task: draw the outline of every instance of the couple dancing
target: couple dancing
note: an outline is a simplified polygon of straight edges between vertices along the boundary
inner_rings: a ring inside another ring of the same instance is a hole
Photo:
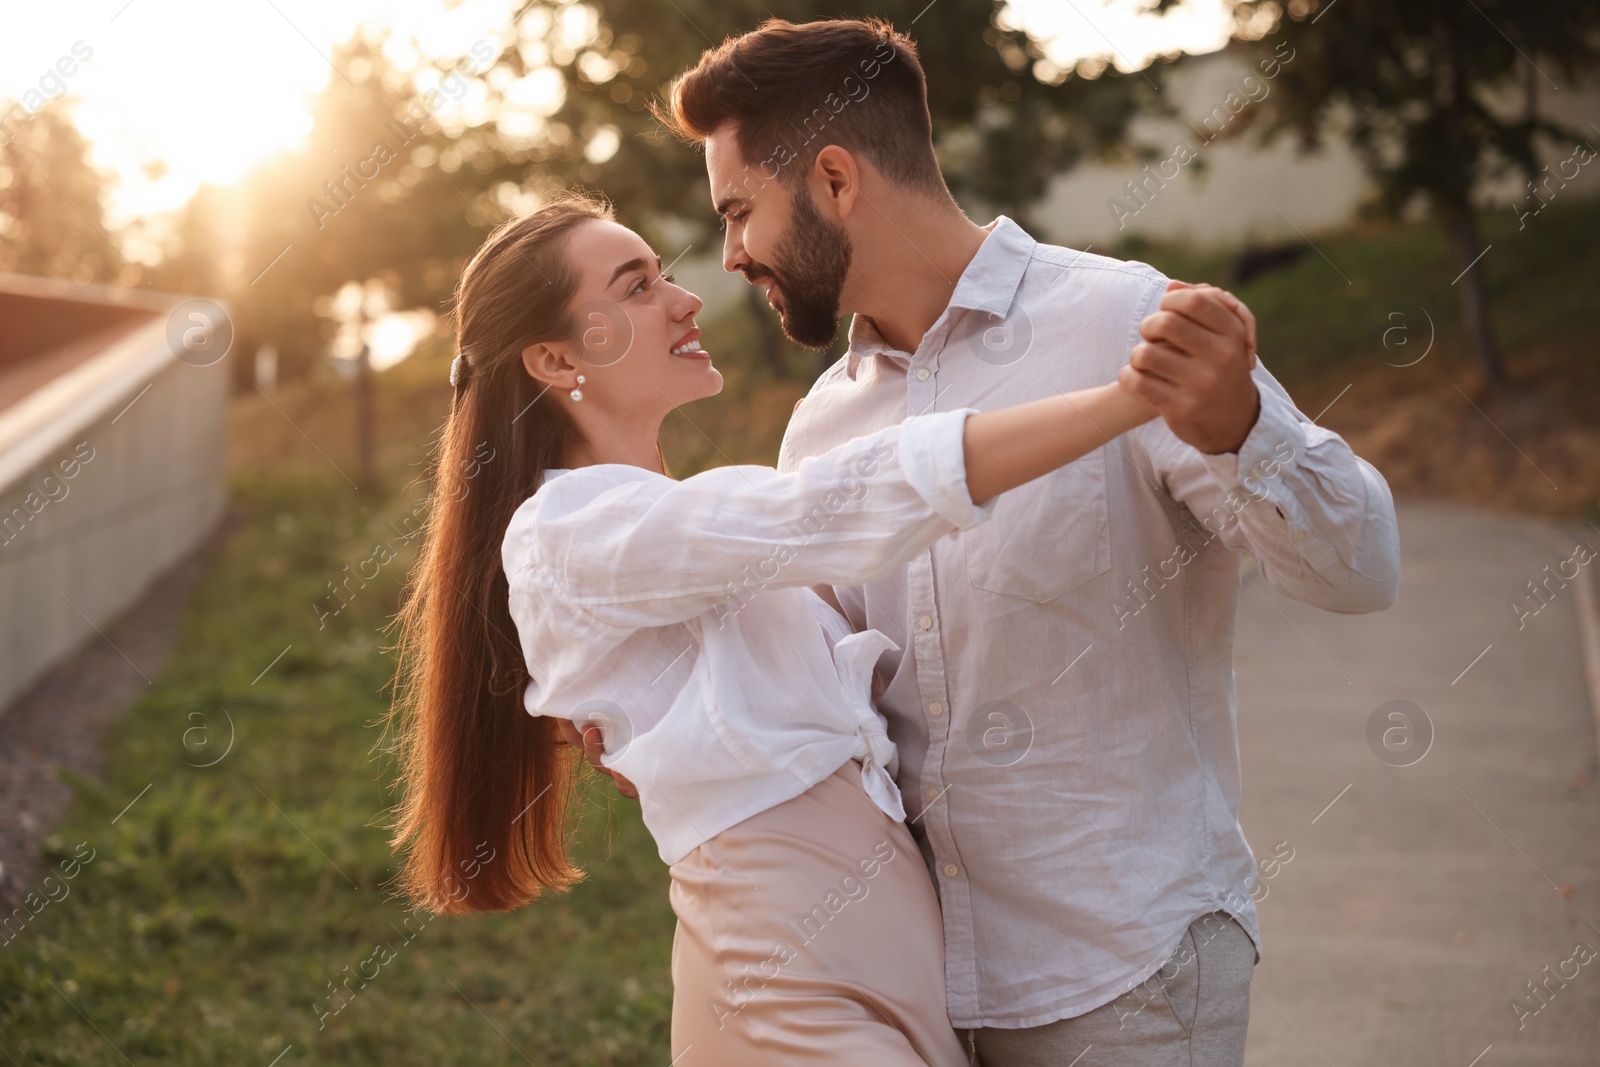
[[[713,205],[726,226],[724,265],[762,287],[794,341],[824,348],[850,311],[849,349],[795,409],[777,469],[731,465],[677,481],[667,474],[656,437],[670,410],[719,392],[721,379],[695,325],[702,302],[663,273],[659,256],[594,199],[566,198],[499,228],[469,262],[458,289],[454,404],[441,442],[429,534],[402,616],[403,795],[395,837],[412,899],[439,912],[508,909],[577,878],[565,852],[574,745],[636,797],[671,876],[674,1064],[1172,1065],[1241,1063],[1257,944],[1253,857],[1241,830],[1231,658],[1240,551],[1249,551],[1277,591],[1328,610],[1365,613],[1391,604],[1399,577],[1396,523],[1386,483],[1337,436],[1313,425],[1254,357],[1254,319],[1217,289],[1171,282],[1149,267],[1038,243],[1007,217],[979,227],[951,199],[935,161],[923,73],[911,40],[879,21],[773,22],[711,50],[674,82],[661,118],[704,150]]]

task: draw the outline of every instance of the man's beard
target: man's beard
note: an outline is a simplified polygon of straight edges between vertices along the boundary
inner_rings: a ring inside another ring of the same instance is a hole
[[[774,267],[755,265],[744,273],[751,280],[771,276],[781,297],[780,321],[785,334],[798,345],[817,350],[830,348],[837,332],[841,294],[851,258],[851,244],[843,227],[821,218],[803,185],[794,195],[791,223],[774,252]]]

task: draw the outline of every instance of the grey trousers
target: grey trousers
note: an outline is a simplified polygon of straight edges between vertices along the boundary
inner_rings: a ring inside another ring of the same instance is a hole
[[[1148,980],[1112,1002],[1080,1016],[1037,1027],[1021,1029],[982,1028],[973,1032],[982,1067],[1242,1067],[1250,1003],[1250,981],[1256,957],[1254,944],[1241,926],[1223,911],[1195,919],[1167,963]]]

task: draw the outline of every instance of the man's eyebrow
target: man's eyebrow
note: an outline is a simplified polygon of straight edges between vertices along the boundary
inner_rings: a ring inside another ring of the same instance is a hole
[[[643,257],[636,257],[624,262],[616,268],[606,284],[606,288],[610,287],[618,278],[627,273],[647,266],[649,261]],[[655,256],[656,267],[661,268],[662,262],[659,255]]]
[[[715,213],[719,216],[724,216],[734,205],[743,203],[742,198],[735,196],[728,197],[717,203],[714,208]]]

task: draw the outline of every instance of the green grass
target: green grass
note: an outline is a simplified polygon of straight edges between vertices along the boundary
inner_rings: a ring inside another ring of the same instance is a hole
[[[111,732],[105,781],[75,780],[79,802],[48,843],[46,860],[55,865],[85,841],[95,855],[0,953],[0,1063],[54,1064],[267,1064],[291,1044],[280,1065],[317,1062],[438,1065],[522,1062],[511,1041],[536,1064],[665,1064],[670,1006],[670,915],[665,872],[632,804],[593,784],[584,787],[577,853],[592,876],[566,896],[550,896],[514,913],[403,923],[404,909],[384,888],[394,871],[379,816],[389,803],[386,767],[374,754],[391,668],[379,629],[392,611],[410,554],[393,561],[319,632],[314,607],[344,566],[365,559],[412,505],[406,496],[366,506],[340,481],[235,479],[232,496],[241,520],[197,594],[174,653],[152,689],[119,719]],[[321,1026],[330,988],[355,973],[381,943],[395,955]]]

